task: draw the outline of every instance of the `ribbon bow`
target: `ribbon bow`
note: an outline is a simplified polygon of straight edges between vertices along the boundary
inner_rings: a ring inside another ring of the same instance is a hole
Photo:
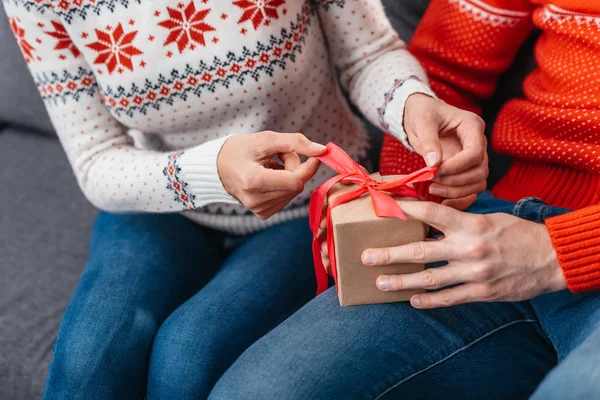
[[[313,237],[312,247],[317,283],[317,296],[328,288],[328,277],[321,256],[318,234],[323,212],[323,207],[330,189],[337,183],[351,183],[357,185],[356,189],[337,196],[328,203],[326,211],[327,227],[327,243],[332,275],[337,284],[337,273],[335,252],[331,218],[331,210],[340,205],[351,201],[368,192],[372,200],[375,213],[378,217],[392,217],[407,221],[406,216],[400,207],[389,193],[405,197],[418,198],[417,191],[408,184],[428,181],[434,178],[438,167],[427,167],[393,181],[387,182],[375,181],[346,152],[333,143],[328,143],[325,154],[316,158],[340,174],[327,181],[312,193],[310,200],[309,213],[309,222]]]

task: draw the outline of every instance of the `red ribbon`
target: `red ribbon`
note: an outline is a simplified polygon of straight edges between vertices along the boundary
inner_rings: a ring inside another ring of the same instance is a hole
[[[317,283],[317,296],[328,288],[328,276],[321,257],[320,244],[318,238],[319,229],[322,218],[323,208],[329,192],[332,187],[339,182],[356,184],[357,188],[336,197],[327,204],[326,216],[327,226],[327,245],[332,275],[337,284],[337,273],[333,234],[331,220],[331,210],[340,205],[351,201],[368,192],[372,200],[375,213],[378,217],[392,217],[407,221],[407,217],[391,195],[384,193],[386,192],[405,197],[419,198],[415,189],[408,184],[429,181],[434,177],[437,171],[437,167],[427,167],[393,181],[387,182],[380,182],[373,179],[343,150],[334,144],[329,142],[325,154],[316,158],[340,174],[327,181],[311,194],[309,210],[309,222],[313,237],[312,246]]]

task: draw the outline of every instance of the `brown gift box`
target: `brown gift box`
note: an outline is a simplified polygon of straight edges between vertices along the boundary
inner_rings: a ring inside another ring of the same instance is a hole
[[[395,264],[387,266],[366,266],[362,264],[361,257],[364,250],[371,248],[392,247],[424,240],[427,233],[427,226],[420,221],[412,220],[404,221],[397,218],[381,218],[375,215],[371,199],[368,193],[356,199],[333,208],[331,215],[337,267],[337,287],[340,306],[347,306],[386,303],[408,301],[413,295],[422,291],[412,290],[393,292],[384,292],[379,290],[376,285],[377,278],[382,275],[412,273],[424,270],[424,264]],[[337,184],[330,191],[329,199],[356,188],[356,185]],[[377,173],[370,175],[374,179],[380,181],[398,180],[399,176],[388,176],[382,177]],[[417,201],[416,199],[405,197],[396,197],[400,201]]]

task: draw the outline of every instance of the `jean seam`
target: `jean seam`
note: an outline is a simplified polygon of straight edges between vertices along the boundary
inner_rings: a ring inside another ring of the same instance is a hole
[[[521,323],[534,323],[539,321],[535,319],[523,319],[521,320],[515,320],[500,326],[488,332],[459,349],[456,350],[445,357],[432,364],[421,370],[416,372],[400,381],[387,389],[376,397],[372,397],[373,400],[377,400],[380,399],[390,391],[420,374],[423,373],[448,360],[459,353],[471,347],[479,342],[500,331],[511,326]]]
[[[544,223],[547,218],[548,213],[550,209],[550,207],[549,206],[545,206],[542,212],[541,221],[538,222]]]
[[[542,331],[546,336],[548,340],[552,346],[557,356],[557,358],[559,362],[561,361],[557,346],[554,343],[551,337],[545,328],[541,321],[541,318],[539,318],[539,313],[537,307],[534,302],[535,301],[529,301],[529,303],[533,309],[534,312],[538,318],[539,324]]]
[[[522,217],[524,206],[525,205],[520,202],[515,206],[517,213],[515,214],[513,210],[513,214],[519,218],[523,218]]]

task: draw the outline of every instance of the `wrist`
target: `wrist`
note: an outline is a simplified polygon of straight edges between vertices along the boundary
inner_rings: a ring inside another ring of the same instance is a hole
[[[409,151],[415,151],[409,142],[405,128],[405,112],[411,110],[417,109],[418,104],[424,98],[432,99],[435,96],[427,84],[417,79],[411,78],[404,80],[399,80],[391,91],[387,94],[385,103],[380,113],[380,122],[384,131],[390,134],[400,141]],[[411,104],[408,106],[409,100]]]
[[[204,143],[201,145],[187,150],[181,153],[179,160],[180,170],[178,171],[181,181],[182,187],[186,187],[190,196],[197,199],[196,204],[199,208],[203,205],[214,203],[225,203],[236,204],[237,202],[225,188],[219,174],[219,160],[224,144],[231,138],[228,136]]]
[[[547,292],[550,293],[560,291],[567,289],[567,283],[563,272],[560,263],[558,256],[553,246],[551,237],[548,230],[544,224],[536,224],[538,229],[538,243],[543,243],[541,256],[542,258],[541,262],[546,275],[547,275]]]
[[[402,122],[405,132],[408,134],[414,133],[416,127],[423,116],[430,115],[435,108],[440,104],[445,104],[441,100],[423,93],[412,93],[407,99],[405,105],[403,116],[404,117]]]
[[[227,170],[228,164],[228,160],[232,160],[228,155],[228,146],[235,146],[235,139],[233,135],[226,138],[222,144],[218,152],[216,160],[217,175],[223,187],[227,193],[234,197],[235,196],[231,189],[231,185],[228,178]]]

